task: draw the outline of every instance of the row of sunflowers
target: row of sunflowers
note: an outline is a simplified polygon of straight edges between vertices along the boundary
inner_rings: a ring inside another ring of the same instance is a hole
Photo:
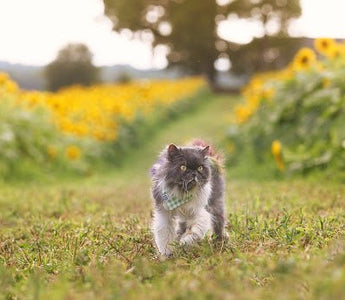
[[[187,78],[176,80],[158,80],[115,85],[98,85],[87,87],[76,86],[67,88],[54,93],[35,91],[26,91],[19,89],[17,84],[6,73],[0,73],[0,175],[15,174],[20,169],[28,169],[32,163],[49,166],[65,168],[66,166],[86,170],[93,159],[108,158],[113,155],[122,143],[126,144],[126,139],[133,138],[133,132],[138,131],[152,123],[158,109],[162,112],[175,110],[179,107],[191,103],[190,99],[206,86],[202,78]],[[126,137],[126,133],[130,127],[131,137]],[[136,126],[139,120],[141,126]],[[134,139],[139,136],[134,134]]]
[[[314,41],[314,49],[308,48],[300,49],[290,64],[283,70],[255,75],[243,90],[243,102],[234,109],[234,122],[229,129],[228,138],[229,146],[233,151],[231,158],[234,164],[244,152],[251,157],[254,163],[268,166],[270,162],[274,163],[276,168],[287,173],[297,172],[304,173],[314,170],[327,168],[340,173],[345,170],[345,43],[325,38],[321,38]]]

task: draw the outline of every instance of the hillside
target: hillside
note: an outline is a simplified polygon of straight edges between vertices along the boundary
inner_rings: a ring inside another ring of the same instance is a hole
[[[180,77],[181,73],[176,70],[139,70],[127,65],[115,65],[111,66],[101,66],[101,81],[105,83],[112,83],[118,81],[123,76],[127,76],[131,79],[153,79],[162,78],[171,79]],[[45,90],[45,81],[43,73],[44,67],[42,66],[35,66],[19,64],[13,64],[0,61],[0,72],[6,72],[19,84],[20,88],[28,90]]]

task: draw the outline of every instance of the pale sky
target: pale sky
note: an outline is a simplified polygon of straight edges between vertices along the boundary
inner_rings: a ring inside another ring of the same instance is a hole
[[[37,65],[45,65],[54,59],[59,49],[71,42],[78,42],[85,43],[90,49],[94,55],[94,64],[99,65],[129,64],[137,68],[144,69],[154,67],[160,68],[166,65],[165,55],[166,49],[161,47],[153,57],[149,42],[134,41],[111,31],[111,22],[103,16],[103,3],[99,0],[0,0],[0,61]],[[301,18],[293,23],[290,29],[291,34],[297,36],[345,38],[345,0],[301,0],[303,13]],[[262,33],[255,22],[248,22],[232,18],[219,27],[220,36],[236,42],[248,43],[254,35],[259,37]]]

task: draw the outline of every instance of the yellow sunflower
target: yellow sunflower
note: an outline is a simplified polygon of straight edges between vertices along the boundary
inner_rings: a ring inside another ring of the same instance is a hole
[[[280,142],[281,141],[275,140],[272,143],[271,147],[271,151],[277,164],[278,169],[279,169],[282,171],[286,170],[285,169],[285,164],[283,159],[282,150],[282,146]]]
[[[293,62],[293,69],[298,71],[301,70],[305,70],[309,68],[316,63],[316,55],[314,51],[312,49],[308,48],[303,48],[299,50],[295,56]]]
[[[70,145],[66,150],[66,154],[67,158],[69,158],[71,160],[75,160],[79,159],[81,155],[81,151],[80,148],[74,145]]]
[[[334,40],[329,38],[319,38],[314,40],[314,46],[317,51],[321,54],[329,57],[332,50],[336,44]]]
[[[275,90],[272,88],[266,88],[262,90],[262,98],[267,99],[265,100],[269,100],[273,98],[275,93]]]
[[[274,156],[278,156],[281,152],[281,148],[282,148],[281,144],[278,140],[274,140],[272,143],[271,147],[271,151]]]
[[[250,108],[250,107],[243,105],[239,105],[235,107],[235,113],[236,121],[238,124],[242,124],[246,122],[250,117],[252,115],[252,111]]]
[[[338,58],[345,57],[345,46],[340,44],[334,44],[334,46],[330,49],[329,53],[329,57],[332,58]]]

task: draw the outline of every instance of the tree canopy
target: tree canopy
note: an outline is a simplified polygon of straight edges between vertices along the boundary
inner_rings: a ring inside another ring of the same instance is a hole
[[[241,18],[247,18],[255,20],[261,24],[265,35],[281,36],[286,37],[288,33],[287,29],[290,20],[301,15],[301,9],[298,0],[201,0],[110,0],[103,0],[105,5],[105,13],[113,23],[115,32],[126,29],[130,30],[140,37],[145,37],[151,39],[153,47],[160,45],[168,46],[169,52],[167,57],[170,66],[178,65],[188,72],[194,74],[205,73],[212,82],[215,74],[214,62],[221,56],[228,56],[232,52],[229,42],[220,37],[217,29],[219,24],[233,14]],[[272,34],[269,30],[273,22],[275,27],[276,31]]]
[[[92,62],[92,54],[86,45],[82,44],[69,44],[59,51],[55,60],[46,66],[45,71],[45,75],[48,89],[54,91],[66,86],[77,84],[82,85],[89,85],[98,81],[99,72],[97,67],[94,66]]]

